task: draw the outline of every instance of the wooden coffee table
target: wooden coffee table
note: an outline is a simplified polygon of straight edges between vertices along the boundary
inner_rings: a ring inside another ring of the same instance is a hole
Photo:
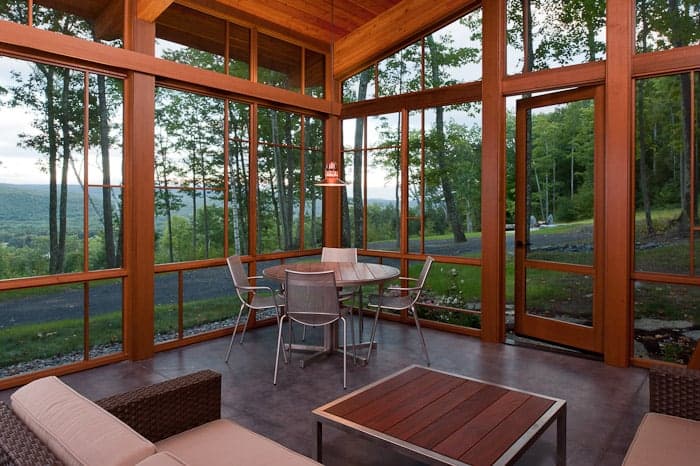
[[[419,366],[412,366],[318,408],[313,411],[314,444],[312,451],[316,461],[322,461],[322,424],[387,443],[404,453],[422,460],[453,465],[475,465],[512,464],[556,419],[557,423],[557,465],[564,465],[566,461],[566,401],[464,377]]]

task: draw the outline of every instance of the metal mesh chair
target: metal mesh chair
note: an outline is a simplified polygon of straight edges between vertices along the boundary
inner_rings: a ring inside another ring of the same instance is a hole
[[[381,309],[385,309],[399,312],[405,310],[409,310],[413,315],[416,326],[420,339],[424,355],[429,367],[430,362],[424,337],[422,332],[417,313],[415,309],[415,304],[419,299],[432,264],[434,259],[428,255],[418,278],[404,277],[399,277],[399,280],[404,280],[414,282],[416,286],[410,287],[389,287],[386,289],[390,294],[375,295],[370,297],[369,307],[376,308],[376,312],[371,334],[370,343],[367,358],[367,362],[369,362],[377,325],[378,319]]]
[[[279,326],[281,311],[281,307],[284,306],[284,297],[279,295],[268,286],[252,286],[249,280],[264,278],[261,276],[254,276],[248,277],[241,261],[240,256],[231,256],[226,259],[233,282],[233,284],[241,304],[226,356],[224,361],[228,362],[242,313],[244,308],[248,308],[247,318],[241,334],[240,344],[242,344],[247,326],[247,324],[250,319],[252,310],[262,310],[271,308],[275,308],[277,321]]]
[[[343,387],[346,388],[347,360],[347,326],[345,317],[346,313],[345,309],[340,307],[334,271],[320,272],[296,272],[287,270],[285,284],[285,311],[281,318],[278,333],[277,352],[273,384],[276,384],[277,378],[280,349],[282,345],[282,332],[284,320],[289,319],[291,329],[291,321],[312,327],[329,326],[340,320],[343,325]],[[291,360],[291,343],[289,360]]]

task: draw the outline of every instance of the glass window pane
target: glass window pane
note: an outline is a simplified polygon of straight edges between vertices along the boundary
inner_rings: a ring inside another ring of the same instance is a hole
[[[686,365],[700,337],[700,333],[697,329],[700,324],[700,287],[687,285],[678,285],[635,281],[634,286],[634,356],[638,358],[660,360]]]
[[[78,362],[84,359],[84,332],[83,328],[84,306],[84,286],[79,284],[40,287],[23,290],[4,291],[0,296],[0,313],[7,324],[0,327],[0,378]]]
[[[10,278],[83,271],[83,212],[84,206],[83,105],[84,73],[65,68],[0,57],[0,87],[8,91],[0,97],[3,116],[3,137],[0,143],[0,183],[5,183],[0,190],[0,216],[2,223],[0,230],[0,242],[9,267],[0,267],[0,278]],[[63,111],[64,105],[69,111]]]
[[[293,91],[300,92],[301,88],[301,47],[279,39],[264,34],[258,33],[258,82]]]
[[[481,325],[481,267],[467,266],[454,264],[434,263],[426,281],[426,285],[417,306],[420,318],[454,325],[479,329]],[[424,262],[411,262],[411,276],[418,276]]]
[[[593,278],[589,275],[531,268],[526,269],[526,312],[531,315],[564,321],[570,323],[591,327],[593,323]]]
[[[21,24],[28,24],[28,0],[17,0],[13,1],[7,1],[0,3],[0,19],[1,19]]]
[[[461,256],[479,258],[481,253],[481,103],[471,103],[452,107],[441,107],[425,110],[424,120],[425,130],[425,253]]]
[[[368,134],[367,139],[367,249],[398,251],[399,247],[401,190],[400,185],[400,160],[401,156],[400,141],[401,123],[399,113],[367,117]]]
[[[527,243],[527,258],[577,264],[593,265],[594,259],[594,169],[594,101],[582,100],[564,104],[540,107],[530,113],[530,129],[528,139],[526,220],[528,218]]]
[[[421,88],[421,47],[420,42],[412,45],[379,62],[378,67],[378,78],[379,96],[386,96],[397,95],[409,92],[419,91]]]
[[[374,67],[372,66],[343,82],[343,103],[349,103],[361,101],[374,98],[375,94],[374,73]]]
[[[249,200],[249,155],[250,145],[249,140],[250,108],[248,104],[229,102],[229,192],[228,196],[229,210],[229,223],[228,227],[229,241],[229,254],[235,254],[244,255],[248,253],[249,224],[248,212]]]
[[[638,53],[642,53],[679,47],[700,44],[700,36],[698,32],[698,25],[700,21],[700,6],[695,2],[665,2],[661,4],[647,0],[636,1],[636,45]]]
[[[156,22],[156,57],[181,63],[204,69],[220,72],[224,72],[224,65],[226,26],[226,21],[174,3],[159,16]]]
[[[258,216],[258,240],[257,249],[259,253],[300,249],[300,218],[301,156],[300,149],[301,119],[299,115],[274,109],[260,108],[258,116],[258,134],[259,138],[257,194]]]
[[[643,79],[636,82],[636,132],[635,203],[636,207],[635,224],[635,270],[640,271],[689,275],[690,261],[689,225],[690,219],[690,121],[689,78],[688,74]]]
[[[97,42],[116,47],[123,47],[123,22],[124,15],[123,2],[109,2],[106,6],[97,2],[89,2],[78,0],[67,0],[62,2],[48,1],[33,1],[33,25],[38,28]],[[15,1],[10,3],[28,3]]]
[[[123,352],[123,306],[122,302],[123,288],[123,283],[122,279],[93,281],[89,283],[89,331],[90,359],[92,359],[110,354]]]
[[[250,29],[229,22],[229,75],[245,79],[250,79]]]
[[[90,78],[90,124],[87,178],[90,184],[89,193],[89,251],[90,255],[89,266],[90,270],[121,267],[121,257],[122,191],[121,187],[123,166],[123,80],[92,74]]]
[[[156,221],[156,263],[223,257],[223,190],[224,186],[223,127],[223,100],[199,95],[157,87],[156,98],[156,144],[155,182],[157,187],[155,195]]]
[[[507,74],[515,74],[601,60],[606,59],[605,25],[606,1],[581,2],[548,2],[537,0],[507,0]],[[523,32],[523,24],[529,25],[527,30]],[[529,21],[522,21],[525,16]]]
[[[425,88],[434,88],[472,81],[477,81],[481,79],[481,10],[479,9],[433,33],[426,36],[425,41]]]
[[[324,98],[325,94],[325,55],[306,49],[305,52],[305,94],[308,95],[319,98]]]
[[[342,216],[342,247],[364,247],[364,173],[364,118],[343,120],[342,128],[344,153],[343,154],[343,179],[349,184],[344,188],[345,192],[341,198],[343,211]]]
[[[237,310],[240,306],[236,306],[235,293],[232,289],[232,282],[228,269],[226,266],[186,271],[183,274],[184,295],[183,302],[184,336],[189,336],[207,332],[232,325],[237,314]]]
[[[154,313],[154,342],[155,344],[178,339],[179,325],[178,297],[179,293],[178,276],[178,272],[172,272],[168,273],[159,273],[155,274],[154,293],[155,308]]]

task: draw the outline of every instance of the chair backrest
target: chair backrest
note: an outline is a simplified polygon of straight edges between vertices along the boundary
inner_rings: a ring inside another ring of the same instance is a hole
[[[357,248],[339,248],[323,247],[321,255],[321,262],[349,262],[356,263],[358,262],[357,255]]]
[[[228,267],[237,293],[240,299],[247,302],[247,293],[241,293],[239,287],[251,286],[246,272],[241,261],[240,256],[234,255],[227,258]]]
[[[285,312],[290,319],[306,325],[317,326],[329,324],[340,318],[340,312],[338,298],[338,293],[335,280],[335,275],[333,271],[313,272],[298,272],[287,270],[285,284]]]
[[[431,267],[434,260],[431,256],[427,256],[422,269],[418,278],[416,285],[419,289],[417,290],[413,299],[413,303],[415,304],[424,288],[425,283]]]

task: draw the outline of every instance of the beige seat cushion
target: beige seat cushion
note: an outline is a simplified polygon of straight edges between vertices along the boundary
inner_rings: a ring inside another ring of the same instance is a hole
[[[655,413],[647,413],[642,420],[624,459],[623,465],[632,466],[646,465],[653,466],[666,465],[683,466],[698,465],[700,460],[700,422],[673,416]]]
[[[88,399],[79,394],[55,377],[46,377],[32,382],[17,390],[11,397],[11,406],[16,415],[39,437],[60,460],[69,465],[99,465],[104,466],[133,465],[156,452],[155,446],[124,423]]]
[[[136,466],[187,466],[187,464],[181,460],[176,456],[169,452],[165,451],[163,452],[159,452],[154,455],[150,456],[136,464]]]
[[[320,464],[271,440],[255,433],[227,419],[219,419],[155,443],[158,451],[169,451],[188,464],[212,466],[225,465],[243,465],[247,466],[280,465],[290,466],[317,465]]]

